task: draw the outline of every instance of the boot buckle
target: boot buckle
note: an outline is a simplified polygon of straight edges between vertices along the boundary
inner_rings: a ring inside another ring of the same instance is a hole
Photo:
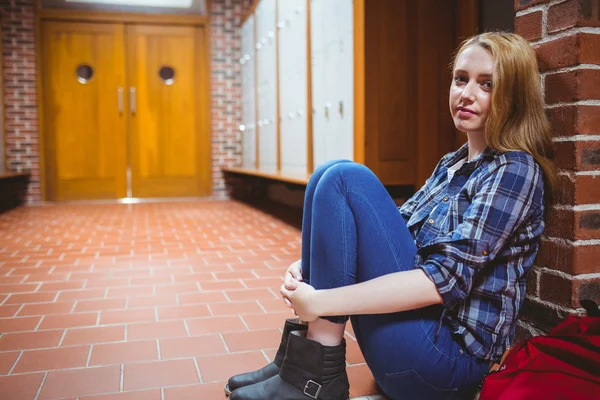
[[[322,387],[323,386],[309,379],[305,386],[303,393],[307,396],[313,399],[318,399],[318,397]]]

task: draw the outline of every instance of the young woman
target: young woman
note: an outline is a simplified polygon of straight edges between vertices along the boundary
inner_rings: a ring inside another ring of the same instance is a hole
[[[551,142],[545,114],[535,53],[527,41],[515,34],[487,33],[472,37],[461,46],[454,60],[449,105],[456,128],[468,135],[468,144],[443,157],[423,187],[399,209],[373,173],[362,165],[347,161],[335,161],[321,166],[314,172],[306,189],[302,237],[302,260],[289,266],[281,290],[284,300],[308,326],[287,320],[277,359],[261,370],[231,378],[226,389],[232,391],[231,400],[349,399],[349,386],[345,368],[344,327],[349,315],[361,351],[380,388],[392,399],[460,399],[469,397],[492,363],[499,360],[514,334],[517,315],[525,296],[525,278],[537,254],[539,238],[544,228],[544,198],[552,192],[554,177],[551,159]]]

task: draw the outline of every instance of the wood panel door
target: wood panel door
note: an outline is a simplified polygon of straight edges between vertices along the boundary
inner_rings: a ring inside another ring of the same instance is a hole
[[[122,98],[125,82],[124,45],[124,29],[122,25],[106,24],[44,22],[42,26],[42,46],[44,114],[44,132],[47,196],[48,200],[79,200],[120,198],[126,195],[125,167],[126,163],[126,143],[125,118]]]
[[[156,197],[201,196],[210,195],[210,137],[204,128],[209,117],[202,104],[209,99],[201,98],[205,88],[200,86],[201,76],[208,73],[202,60],[204,53],[204,28],[132,25],[127,28],[128,101],[130,108],[129,117],[131,184],[132,196],[141,198]]]

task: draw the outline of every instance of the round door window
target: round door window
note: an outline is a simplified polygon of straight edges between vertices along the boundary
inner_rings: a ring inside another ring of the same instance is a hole
[[[82,64],[77,67],[76,72],[77,79],[80,83],[85,84],[89,82],[92,78],[94,74],[94,70],[93,69],[90,65],[86,64]]]
[[[160,68],[159,72],[159,76],[162,81],[167,85],[171,85],[174,83],[175,71],[171,66],[164,66]]]

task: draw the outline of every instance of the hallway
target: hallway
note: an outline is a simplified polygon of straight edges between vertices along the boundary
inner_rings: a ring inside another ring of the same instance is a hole
[[[300,231],[254,208],[236,202],[207,200],[192,202],[149,203],[133,205],[99,204],[23,207],[0,215],[0,391],[2,400],[57,399],[138,400],[223,399],[223,385],[230,375],[261,367],[274,358],[284,318],[292,316],[277,294],[282,275],[289,264],[300,257]],[[348,371],[351,382],[351,396],[366,395],[377,391],[348,325]]]

